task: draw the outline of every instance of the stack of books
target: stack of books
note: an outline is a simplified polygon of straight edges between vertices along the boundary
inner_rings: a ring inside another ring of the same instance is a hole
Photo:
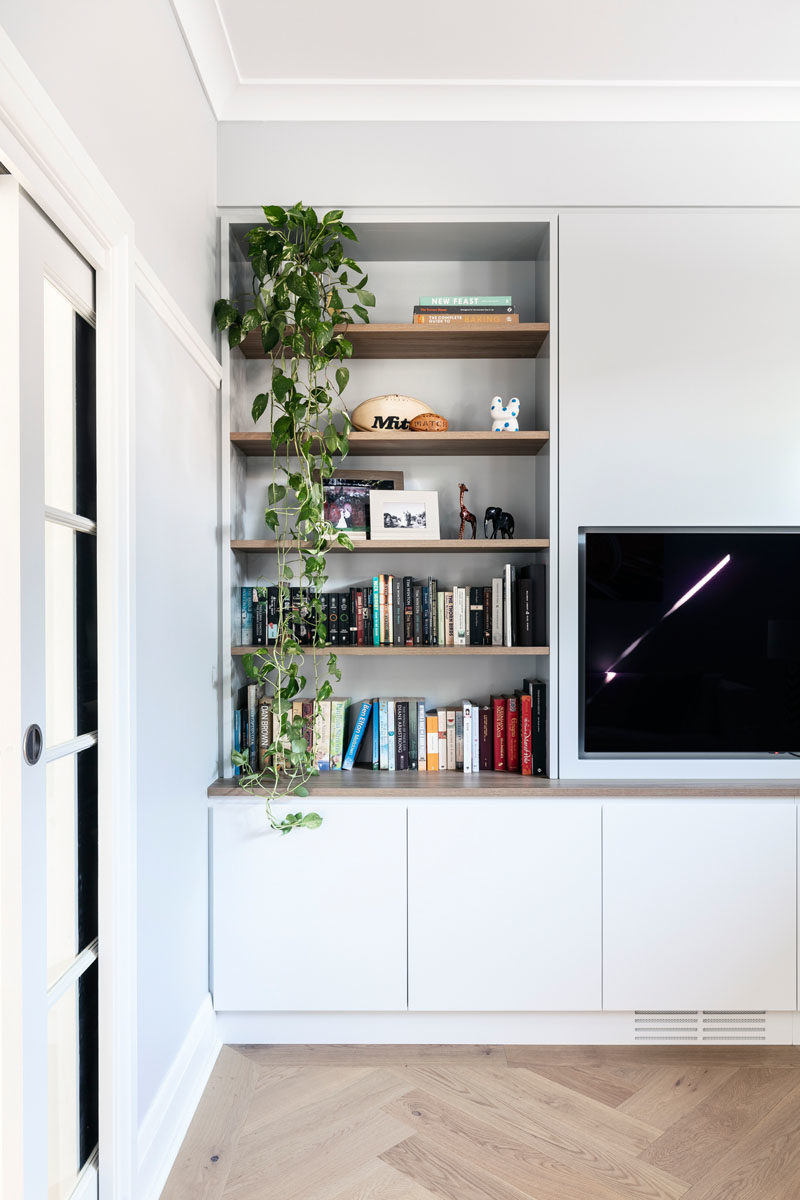
[[[412,323],[446,328],[465,327],[472,325],[510,325],[519,323],[519,315],[511,296],[461,296],[448,295],[420,297],[419,304],[414,306]]]
[[[505,563],[501,575],[481,584],[447,587],[431,576],[425,581],[391,574],[376,574],[369,583],[319,595],[323,621],[318,628],[313,622],[308,590],[292,587],[283,588],[283,605],[291,612],[296,635],[301,645],[401,647],[424,646],[529,646],[546,644],[545,588],[546,584],[544,563],[519,567]],[[275,643],[281,596],[279,586],[241,588],[241,645],[268,646]]]
[[[292,702],[292,723],[302,725],[302,735],[313,752],[315,765],[320,772],[361,768],[390,771],[505,771],[528,776],[546,775],[546,682],[526,678],[521,689],[512,694],[493,696],[485,703],[462,700],[428,710],[423,697],[371,698],[356,702],[336,697],[320,702],[299,698]],[[259,696],[259,685],[251,684],[241,690],[240,704],[235,713],[234,750],[248,752],[252,770],[272,765],[281,770],[284,751],[273,714],[273,701]]]

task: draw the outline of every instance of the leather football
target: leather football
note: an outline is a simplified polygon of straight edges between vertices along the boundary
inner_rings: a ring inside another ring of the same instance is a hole
[[[358,430],[371,432],[407,430],[412,419],[420,415],[432,413],[429,406],[412,397],[396,394],[387,394],[371,398],[358,405],[353,412],[351,418],[354,428]]]
[[[409,430],[417,432],[442,432],[448,430],[448,423],[447,419],[435,413],[429,412],[417,416],[411,419],[409,423]]]

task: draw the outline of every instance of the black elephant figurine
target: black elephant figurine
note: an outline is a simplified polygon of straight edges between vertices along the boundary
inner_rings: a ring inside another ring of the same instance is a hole
[[[499,531],[504,539],[513,538],[515,525],[513,514],[505,512],[498,506],[492,506],[485,509],[484,522],[484,537],[495,539]],[[491,536],[488,531],[490,522],[492,527]]]
[[[502,511],[498,519],[497,526],[503,538],[513,539],[515,524],[513,515],[507,512]]]
[[[498,530],[498,521],[503,510],[498,506],[492,506],[485,509],[484,522],[484,538],[496,538]],[[492,532],[490,536],[488,528],[490,522],[492,526]]]

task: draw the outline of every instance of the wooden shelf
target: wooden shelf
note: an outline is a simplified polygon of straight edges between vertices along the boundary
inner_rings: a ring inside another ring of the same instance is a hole
[[[493,433],[489,431],[448,431],[443,433],[391,432],[354,432],[349,435],[349,450],[346,458],[383,455],[422,456],[533,456],[546,446],[550,436],[547,431],[520,431],[512,433]],[[230,436],[231,444],[247,456],[263,457],[272,456],[271,434],[263,432],[232,432]],[[317,453],[316,438],[312,452]]]
[[[461,798],[499,796],[546,799],[647,798],[686,798],[690,803],[701,797],[726,801],[733,797],[794,799],[798,789],[797,781],[673,780],[632,780],[574,781],[522,776],[505,772],[483,772],[466,775],[462,772],[373,771],[361,768],[350,771],[326,772],[309,780],[307,785],[310,795],[344,798],[448,797]],[[257,801],[265,794],[263,790],[247,791],[241,788],[235,778],[218,778],[208,789],[208,797]],[[308,800],[289,797],[285,801],[296,807],[309,808]]]
[[[550,780],[506,772],[485,772],[465,774],[461,771],[434,772],[402,771],[375,771],[360,767],[349,771],[324,772],[306,783],[310,795],[367,796],[374,793],[384,797],[399,797],[420,794],[433,797],[454,795],[503,796],[531,795],[547,790]],[[258,798],[266,793],[263,788],[248,791],[240,787],[235,778],[219,778],[208,789],[208,797]],[[308,807],[308,800],[287,797],[287,802]]]
[[[333,653],[337,655],[380,656],[392,655],[403,656],[414,656],[418,655],[431,656],[457,655],[466,656],[545,656],[549,654],[549,647],[537,646],[415,646],[411,647],[399,646],[365,646],[340,645],[320,647],[302,647],[303,655],[327,655]],[[232,647],[232,654],[237,657],[267,649],[269,647],[236,645]]]
[[[412,540],[382,541],[378,539],[354,542],[352,551],[335,544],[329,546],[325,553],[362,553],[389,553],[418,552],[439,554],[444,552],[467,553],[494,553],[512,554],[547,549],[550,544],[549,539],[518,538],[509,540],[493,539],[481,539],[469,540],[447,539],[436,541]],[[248,553],[276,553],[278,544],[272,539],[236,539],[231,541],[231,550]],[[286,550],[295,550],[307,544],[290,540],[283,544]]]
[[[423,358],[428,359],[479,358],[536,358],[550,331],[549,323],[522,323],[515,325],[471,324],[466,328],[429,326],[407,323],[350,325],[345,336],[353,343],[353,358],[385,359]],[[262,346],[260,329],[249,332],[241,344],[241,349],[246,358],[262,359],[267,357]]]

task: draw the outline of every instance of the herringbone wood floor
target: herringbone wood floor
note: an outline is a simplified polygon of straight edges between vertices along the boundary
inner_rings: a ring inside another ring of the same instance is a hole
[[[680,1200],[800,1200],[800,1051],[791,1048],[623,1047],[256,1047],[224,1047],[161,1200]]]

